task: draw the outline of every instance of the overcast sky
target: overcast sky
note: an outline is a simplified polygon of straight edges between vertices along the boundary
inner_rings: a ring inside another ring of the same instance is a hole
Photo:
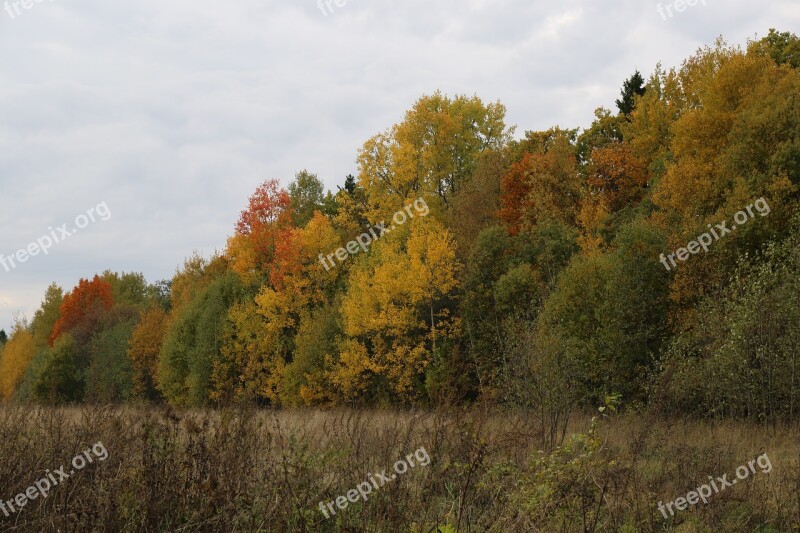
[[[354,171],[357,150],[366,139],[399,121],[417,98],[439,89],[448,94],[472,94],[507,105],[507,124],[517,125],[517,135],[554,126],[588,126],[597,106],[613,107],[622,83],[637,67],[647,77],[658,62],[671,67],[721,34],[732,44],[765,34],[770,27],[796,32],[800,26],[800,4],[795,1],[704,0],[679,12],[651,1],[573,0],[544,2],[537,0],[340,0],[324,13],[314,0],[168,0],[29,0],[4,3],[0,18],[0,253],[7,257],[65,224],[74,232],[76,217],[105,202],[111,215],[77,220],[87,227],[7,272],[0,264],[0,327],[8,330],[15,313],[30,318],[53,280],[69,291],[79,279],[106,270],[142,272],[149,281],[168,278],[194,249],[206,255],[221,249],[250,193],[265,179],[279,178],[285,186],[299,169],[317,173],[332,190]]]

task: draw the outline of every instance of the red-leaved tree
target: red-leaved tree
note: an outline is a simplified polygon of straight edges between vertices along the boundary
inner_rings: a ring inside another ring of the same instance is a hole
[[[104,311],[108,311],[113,305],[112,289],[110,284],[102,280],[98,275],[91,280],[81,279],[76,287],[69,293],[65,295],[59,312],[59,317],[48,340],[51,347],[62,334],[79,330],[86,330],[89,322],[93,322],[95,318],[101,315]]]

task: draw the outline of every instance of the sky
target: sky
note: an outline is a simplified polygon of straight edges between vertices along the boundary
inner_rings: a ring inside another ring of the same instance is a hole
[[[207,256],[222,250],[247,199],[261,182],[277,177],[285,187],[301,169],[316,173],[332,191],[356,170],[355,158],[362,142],[397,123],[420,96],[439,90],[449,95],[477,95],[486,102],[502,101],[518,138],[526,131],[562,127],[588,127],[597,107],[613,108],[623,82],[637,69],[647,78],[659,62],[665,67],[677,66],[700,47],[713,44],[720,35],[733,45],[764,36],[770,28],[799,32],[800,4],[795,0],[760,2],[737,0],[650,1],[614,0],[402,0],[281,0],[168,0],[33,0],[0,2],[0,326],[8,332],[15,318],[31,318],[52,281],[66,290],[102,271],[141,272],[150,282],[169,278],[194,250]],[[38,241],[30,256],[14,256]]]

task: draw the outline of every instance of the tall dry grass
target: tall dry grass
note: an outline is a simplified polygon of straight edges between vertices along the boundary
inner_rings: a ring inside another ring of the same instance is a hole
[[[800,525],[800,449],[796,427],[767,430],[743,424],[650,420],[638,415],[615,416],[592,423],[588,415],[570,423],[569,437],[561,446],[548,450],[531,416],[472,408],[432,412],[361,411],[260,411],[255,409],[177,412],[166,408],[94,408],[56,409],[9,407],[0,412],[0,498],[8,500],[91,445],[101,440],[110,454],[106,461],[92,463],[10,518],[0,514],[0,531],[15,531],[499,531],[796,531]],[[655,504],[683,495],[712,476],[726,473],[767,451],[775,469],[769,474],[759,474],[666,521]],[[327,520],[317,507],[320,501],[331,501],[422,446],[430,453],[431,464],[413,469]]]

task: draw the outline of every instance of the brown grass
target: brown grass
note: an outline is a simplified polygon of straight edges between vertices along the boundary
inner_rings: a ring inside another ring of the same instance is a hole
[[[800,526],[800,451],[797,428],[765,429],[737,422],[657,421],[648,424],[641,415],[625,415],[599,420],[592,431],[590,415],[572,420],[567,435],[578,435],[558,449],[545,449],[532,417],[478,409],[429,412],[369,411],[176,411],[146,408],[90,408],[56,409],[8,407],[0,411],[0,499],[8,500],[94,443],[102,441],[110,455],[106,462],[91,464],[53,489],[47,499],[37,498],[16,515],[0,517],[1,531],[377,531],[690,531],[797,531]],[[655,505],[683,495],[712,476],[728,473],[766,451],[774,468],[770,474],[759,474],[666,521]],[[331,501],[422,446],[429,452],[432,464],[417,467],[327,520],[318,509],[319,501]]]

